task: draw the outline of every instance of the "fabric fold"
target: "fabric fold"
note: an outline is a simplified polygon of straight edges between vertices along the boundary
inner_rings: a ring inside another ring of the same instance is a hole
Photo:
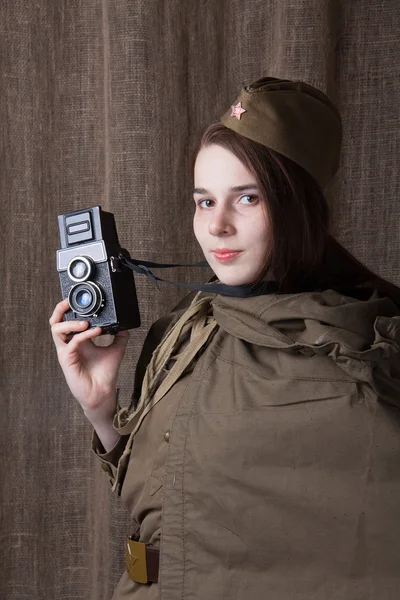
[[[119,408],[114,418],[113,426],[122,436],[129,435],[125,448],[118,465],[113,484],[113,491],[119,487],[128,462],[132,447],[134,438],[148,412],[160,401],[191,364],[195,358],[211,337],[218,325],[210,311],[212,296],[205,295],[199,292],[194,298],[189,307],[156,348],[144,376],[141,394],[137,407],[132,411],[132,406]],[[173,356],[181,336],[190,329],[190,340],[183,353]],[[172,358],[175,358],[175,362],[162,381],[160,381],[167,365]]]

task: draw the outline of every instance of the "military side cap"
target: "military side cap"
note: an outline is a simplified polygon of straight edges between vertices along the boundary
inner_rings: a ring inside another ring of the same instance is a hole
[[[323,189],[338,169],[342,136],[342,121],[339,111],[333,103],[324,93],[312,86],[301,81],[264,77],[243,88],[232,106],[220,119],[225,126],[250,139],[266,146],[293,160],[311,174]]]

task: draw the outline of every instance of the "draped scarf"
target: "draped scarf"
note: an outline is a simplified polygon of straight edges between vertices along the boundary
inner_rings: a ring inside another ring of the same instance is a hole
[[[206,295],[200,291],[194,298],[188,308],[155,349],[151,359],[146,369],[142,384],[141,395],[136,407],[132,409],[132,403],[127,407],[121,407],[117,404],[117,412],[113,421],[114,428],[122,435],[129,435],[124,451],[118,463],[116,475],[112,490],[120,489],[135,435],[149,411],[161,400],[192,363],[196,356],[207,343],[218,325],[212,314],[211,301],[214,296]],[[177,354],[177,349],[183,337],[190,332],[189,342],[181,353]],[[165,377],[166,368],[171,359],[174,359],[174,364]]]

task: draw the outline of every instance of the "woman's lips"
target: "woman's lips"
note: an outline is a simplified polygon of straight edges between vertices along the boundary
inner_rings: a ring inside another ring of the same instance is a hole
[[[242,251],[214,251],[214,254],[216,258],[219,262],[226,262],[232,260],[238,256],[241,252]]]

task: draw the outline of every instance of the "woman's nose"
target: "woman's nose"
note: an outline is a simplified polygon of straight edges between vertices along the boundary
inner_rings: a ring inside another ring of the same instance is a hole
[[[218,211],[220,212],[215,212],[209,224],[209,230],[210,234],[215,236],[226,235],[231,235],[234,231],[234,227],[226,212],[227,211]]]

